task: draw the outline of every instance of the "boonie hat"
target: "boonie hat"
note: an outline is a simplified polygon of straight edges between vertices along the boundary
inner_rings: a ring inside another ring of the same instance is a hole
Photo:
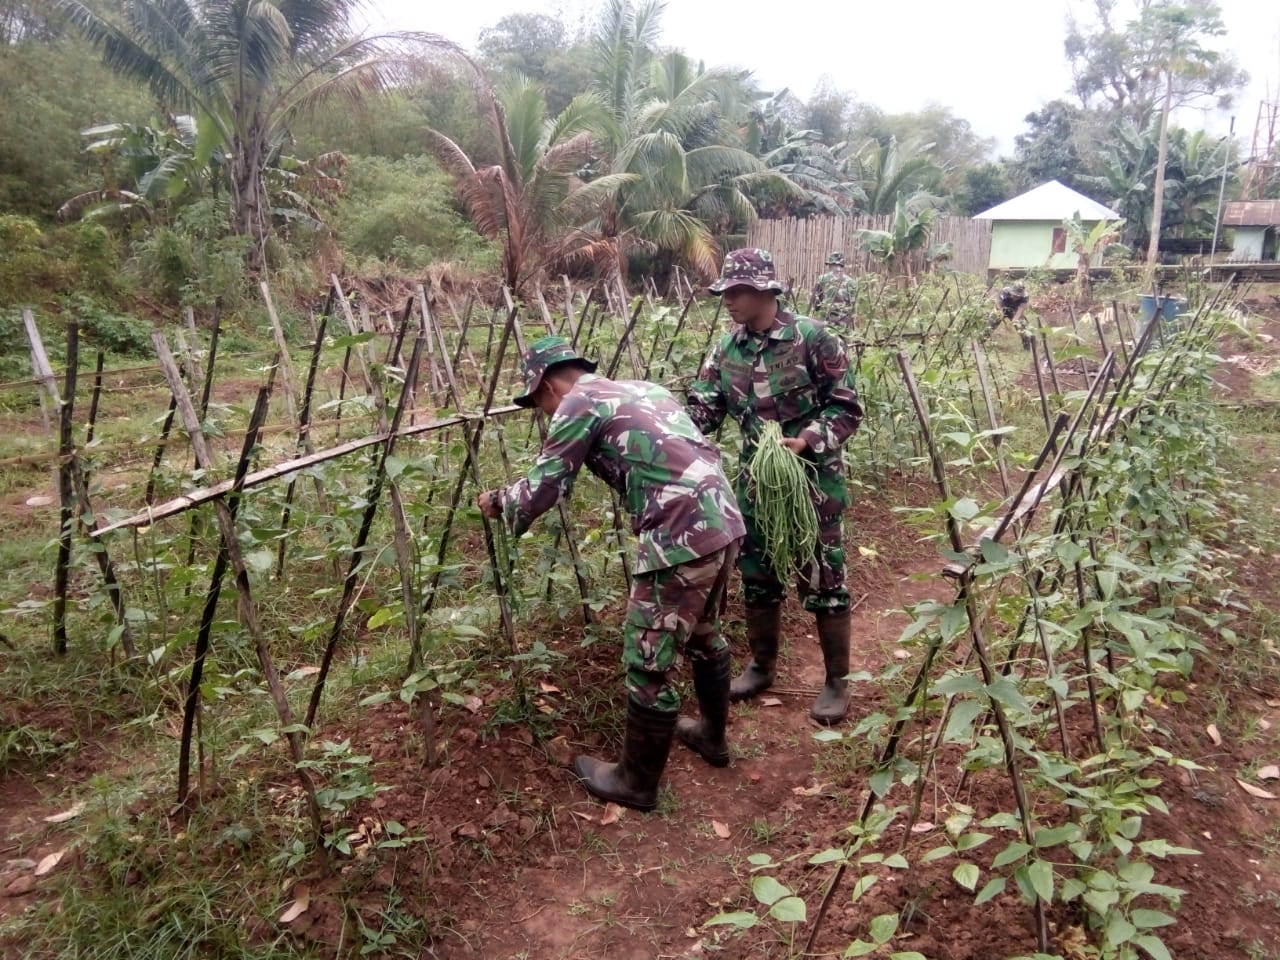
[[[842,251],[832,251],[828,256],[825,262],[828,265],[844,265],[844,256]]]
[[[766,250],[758,248],[741,248],[729,252],[723,262],[720,278],[709,286],[710,293],[719,294],[734,286],[748,286],[760,291],[783,292],[783,286],[777,279],[775,266],[772,255]]]
[[[553,368],[566,363],[574,363],[589,373],[595,373],[598,364],[580,356],[566,339],[560,336],[544,336],[531,343],[522,359],[524,391],[512,400],[516,405],[527,408],[534,407],[533,395],[537,390],[547,372]]]

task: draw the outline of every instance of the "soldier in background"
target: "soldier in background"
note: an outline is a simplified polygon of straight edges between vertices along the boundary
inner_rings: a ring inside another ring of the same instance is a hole
[[[843,252],[831,251],[824,264],[831,268],[819,276],[814,286],[810,308],[818,319],[841,324],[848,323],[854,315],[857,295],[857,282],[845,272]]]
[[[735,326],[718,341],[689,391],[688,404],[693,421],[708,435],[718,429],[726,417],[738,423],[742,436],[742,463],[749,463],[765,420],[777,420],[785,438],[783,443],[812,467],[811,494],[819,522],[819,541],[814,556],[798,558],[804,563],[796,582],[806,610],[814,614],[825,667],[825,684],[809,713],[820,724],[836,723],[847,715],[851,600],[846,586],[841,516],[848,502],[841,446],[857,429],[863,415],[843,343],[820,322],[782,310],[776,299],[782,289],[769,251],[748,247],[730,252],[710,292],[721,294]],[[751,662],[734,681],[729,695],[734,701],[756,696],[774,683],[781,625],[781,606],[786,590],[765,559],[762,539],[753,521],[755,492],[743,470],[737,482],[737,495],[748,530],[738,560],[743,583]]]
[[[745,527],[716,445],[704,438],[675,397],[662,387],[643,380],[616,381],[594,375],[598,364],[580,357],[563,337],[550,336],[534,341],[523,359],[524,389],[514,403],[539,409],[552,419],[539,457],[527,476],[504,490],[482,492],[477,505],[488,517],[503,518],[511,532],[518,537],[541,515],[569,495],[576,475],[584,464],[619,494],[633,519],[633,530],[639,541],[623,635],[623,660],[629,697],[625,739],[619,763],[608,763],[586,756],[576,758],[573,768],[587,790],[599,798],[643,810],[653,809],[674,734],[714,766],[726,766],[731,758],[725,736],[729,701],[730,651],[718,628],[725,589]],[[676,719],[681,699],[675,685],[683,654],[689,653],[701,719]]]
[[[1010,321],[1014,329],[1018,331],[1023,348],[1030,349],[1030,333],[1023,314],[1029,301],[1024,285],[1019,281],[1002,288],[997,295],[997,303],[1002,315],[992,324],[997,326],[1001,319]]]

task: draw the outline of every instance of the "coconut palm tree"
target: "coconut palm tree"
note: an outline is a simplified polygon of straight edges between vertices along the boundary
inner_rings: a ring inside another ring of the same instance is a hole
[[[491,101],[494,133],[498,143],[499,162],[478,167],[457,143],[438,131],[429,131],[431,149],[443,166],[454,176],[462,201],[478,231],[503,243],[502,269],[504,282],[520,294],[547,273],[585,264],[604,274],[616,269],[618,258],[617,238],[603,237],[590,226],[598,221],[602,206],[613,199],[621,187],[635,180],[630,174],[600,176],[588,182],[583,179],[596,156],[592,131],[607,121],[602,102],[591,93],[574,98],[558,116],[548,119],[544,91],[532,81],[521,79],[507,83]]]
[[[881,143],[873,139],[867,142],[857,154],[856,161],[860,174],[861,188],[866,198],[864,212],[874,215],[896,213],[900,198],[906,195],[911,206],[938,205],[942,200],[933,192],[939,188],[945,170],[930,157],[931,144],[922,144],[914,141],[900,142],[892,136],[887,142]]]
[[[57,5],[101,52],[109,68],[147,84],[167,111],[194,115],[201,135],[193,159],[201,165],[217,147],[225,151],[232,232],[250,237],[247,265],[253,273],[265,266],[265,244],[272,225],[264,180],[273,146],[286,134],[289,123],[300,114],[340,97],[355,100],[393,85],[419,64],[425,51],[442,51],[459,58],[462,54],[445,39],[426,33],[396,33],[352,38],[348,31],[348,17],[360,0],[118,0],[106,16],[76,0],[54,0]]]
[[[740,229],[756,217],[756,201],[765,197],[805,196],[801,189],[740,146],[740,118],[753,98],[746,73],[706,68],[676,50],[659,57],[655,52],[661,4],[650,0],[634,6],[629,0],[611,0],[592,40],[596,61],[594,89],[609,113],[603,132],[612,175],[632,175],[632,182],[622,187],[601,218],[601,232],[618,239],[621,256],[634,246],[668,259],[678,256],[703,275],[714,275],[720,263],[715,234]]]

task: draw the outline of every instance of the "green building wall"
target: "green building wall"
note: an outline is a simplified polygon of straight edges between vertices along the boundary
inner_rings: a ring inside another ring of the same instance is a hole
[[[1054,230],[1062,228],[1062,221],[995,221],[993,225],[989,263],[990,270],[1045,268],[1053,269],[1075,269],[1078,257],[1068,247],[1065,253],[1052,254]],[[1100,253],[1095,259],[1095,266],[1101,266]],[[1092,229],[1093,223],[1086,223],[1086,229]]]

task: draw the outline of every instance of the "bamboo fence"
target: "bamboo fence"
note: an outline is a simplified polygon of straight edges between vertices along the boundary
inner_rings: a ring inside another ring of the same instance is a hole
[[[886,268],[865,250],[858,236],[859,229],[889,230],[892,215],[871,216],[758,219],[749,228],[745,245],[767,249],[773,254],[780,278],[795,290],[811,290],[819,274],[826,271],[825,260],[830,252],[838,250],[844,252],[847,271],[851,274],[886,273]],[[930,244],[951,243],[952,255],[945,263],[945,268],[959,272],[986,276],[991,240],[991,222],[958,217],[939,217],[931,229]],[[913,256],[911,267],[914,274],[926,272],[931,268],[921,251]]]

